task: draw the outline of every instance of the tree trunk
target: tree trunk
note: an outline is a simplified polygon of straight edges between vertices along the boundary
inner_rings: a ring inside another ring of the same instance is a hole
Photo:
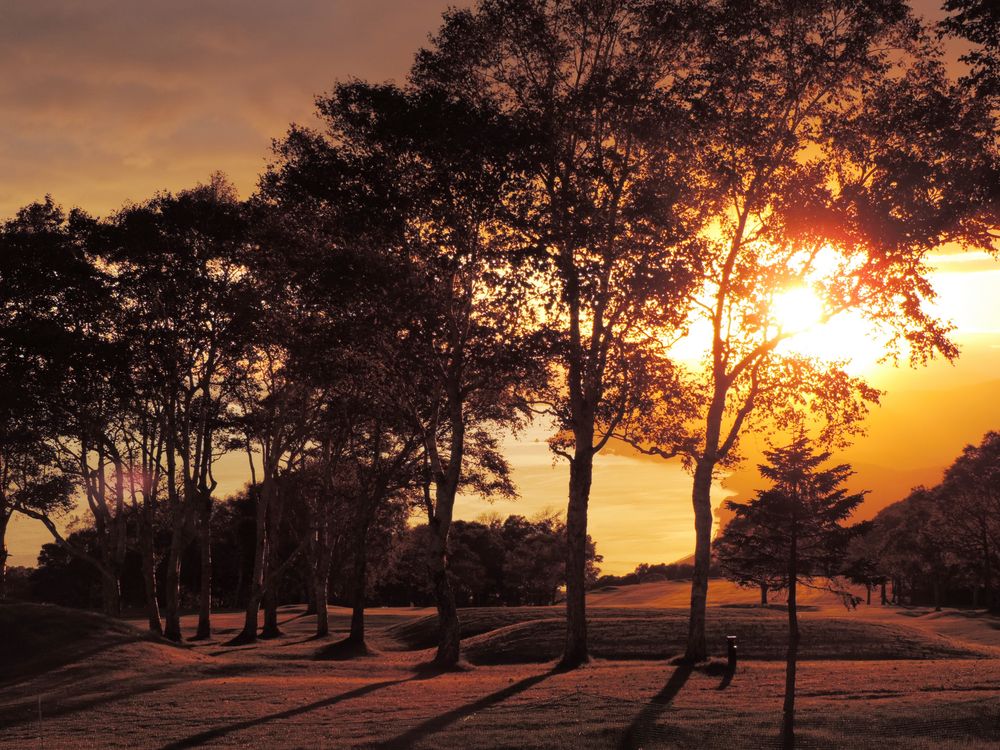
[[[795,594],[796,583],[792,581],[789,588],[788,609],[789,635],[788,648],[786,658],[786,670],[785,691],[783,709],[783,721],[782,736],[784,748],[793,748],[795,743],[794,734],[795,699],[797,660],[797,654],[800,637],[798,627]]]
[[[120,576],[110,573],[102,573],[102,598],[104,614],[110,617],[119,617],[121,613],[121,603]]]
[[[313,585],[313,595],[315,603],[316,625],[316,637],[324,637],[329,634],[328,591],[329,565],[327,565],[325,570],[320,566],[314,574]]]
[[[866,603],[869,607],[871,605],[872,587],[873,589],[871,581],[866,581]]]
[[[760,583],[760,603],[761,607],[767,607],[768,603],[768,587],[767,583]]]
[[[367,570],[367,555],[366,545],[362,543],[359,548],[355,551],[352,580],[352,593],[351,597],[352,613],[348,642],[360,647],[365,647],[365,628],[364,617]]]
[[[793,529],[791,534],[788,583],[789,587],[787,604],[789,633],[786,660],[786,675],[783,711],[783,722],[782,733],[783,747],[787,749],[794,748],[795,743],[794,732],[795,698],[797,655],[800,637],[797,616],[797,544],[796,533],[794,528],[795,522],[793,516]]]
[[[177,642],[181,642],[180,615],[180,576],[184,543],[184,524],[183,519],[175,519],[168,559],[165,586],[165,628],[164,635],[167,639]]]
[[[992,613],[998,609],[997,598],[994,593],[993,588],[992,556],[988,540],[984,532],[984,603],[987,610]]]
[[[212,583],[211,532],[212,498],[210,494],[206,494],[201,500],[199,524],[200,569],[201,575],[199,601],[199,617],[197,631],[193,640],[201,640],[211,638]]]
[[[7,586],[7,570],[6,565],[9,555],[6,545],[6,532],[10,517],[10,515],[6,510],[0,513],[0,601],[5,601],[8,595]]]
[[[711,488],[713,464],[705,459],[698,461],[694,476],[692,500],[695,517],[696,543],[692,581],[688,640],[684,659],[689,662],[697,662],[705,660],[708,655],[705,631],[708,580],[711,561],[711,537],[712,531]]]
[[[261,634],[261,639],[272,639],[280,637],[283,634],[278,625],[278,618],[277,614],[278,602],[277,589],[278,581],[276,577],[266,589],[263,596],[264,622]]]
[[[881,605],[883,606],[887,605],[888,601],[887,592],[887,583],[884,578],[881,582],[881,588],[880,592],[881,598]]]
[[[587,633],[585,590],[587,539],[587,517],[593,470],[592,434],[584,431],[576,436],[576,449],[570,468],[569,498],[566,527],[567,542],[566,553],[566,607],[567,625],[565,646],[560,666],[564,668],[573,668],[589,661]]]
[[[329,633],[328,601],[329,597],[329,577],[331,565],[332,551],[326,505],[322,510],[323,516],[320,520],[316,541],[317,548],[313,568],[313,596],[316,618],[316,637],[326,637]]]
[[[302,594],[306,604],[305,616],[313,616],[317,614],[315,575],[315,568],[314,564],[310,563],[308,569],[310,574],[303,583]]]
[[[153,535],[152,513],[148,499],[144,499],[139,523],[140,549],[144,586],[144,591],[148,622],[148,627],[151,632],[162,635],[163,631],[157,595],[155,550]]]
[[[448,578],[447,553],[447,527],[436,515],[430,522],[431,527],[429,564],[439,623],[438,647],[434,662],[441,666],[454,666],[459,661],[460,647],[460,626],[454,594]]]
[[[233,642],[240,643],[255,643],[257,636],[257,624],[264,583],[267,546],[266,522],[267,518],[267,506],[271,496],[270,483],[266,478],[259,489],[256,501],[255,526],[254,559],[252,576],[249,586],[243,629]]]

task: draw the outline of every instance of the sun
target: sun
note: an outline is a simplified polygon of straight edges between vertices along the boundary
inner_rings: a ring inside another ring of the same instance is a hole
[[[816,294],[807,286],[796,286],[777,295],[771,305],[771,313],[783,332],[798,334],[806,331],[820,323],[824,315],[824,307],[822,302]]]
[[[784,353],[792,353],[844,364],[846,371],[856,374],[872,369],[886,354],[885,342],[875,327],[856,312],[845,312],[828,318],[823,301],[810,287],[802,285],[786,290],[775,297],[771,306],[771,314],[781,331],[789,335],[777,350]]]

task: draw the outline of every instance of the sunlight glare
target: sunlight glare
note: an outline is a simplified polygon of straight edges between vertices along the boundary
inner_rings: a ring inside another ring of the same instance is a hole
[[[781,330],[795,334],[802,333],[816,325],[822,320],[824,311],[822,302],[810,288],[803,286],[798,286],[790,289],[776,296],[771,307],[771,311]]]

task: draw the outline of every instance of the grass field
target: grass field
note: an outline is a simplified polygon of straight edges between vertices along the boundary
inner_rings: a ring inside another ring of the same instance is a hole
[[[777,741],[783,680],[784,610],[753,607],[754,593],[712,581],[709,638],[720,656],[727,633],[740,638],[741,664],[730,682],[715,665],[699,670],[671,666],[665,659],[679,652],[687,620],[681,608],[686,587],[677,583],[649,584],[596,593],[592,598],[590,632],[595,660],[587,667],[565,674],[552,669],[563,637],[560,607],[463,610],[466,668],[443,674],[421,670],[432,654],[434,619],[427,610],[372,610],[367,621],[373,654],[344,661],[319,661],[315,655],[346,632],[348,612],[333,609],[331,638],[318,641],[310,637],[314,623],[299,606],[282,609],[283,638],[235,649],[222,645],[239,629],[240,614],[216,614],[214,640],[180,647],[153,641],[134,628],[99,617],[34,605],[0,606],[0,748],[361,747],[467,748],[472,747],[769,747]],[[956,748],[1000,746],[1000,622],[979,613],[864,607],[850,613],[834,599],[819,593],[808,598],[803,616],[803,659],[798,680],[800,747]],[[183,623],[193,633],[194,618]]]

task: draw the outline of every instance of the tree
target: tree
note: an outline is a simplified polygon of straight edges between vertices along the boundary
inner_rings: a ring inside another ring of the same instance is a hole
[[[142,204],[127,207],[110,219],[101,254],[113,267],[126,310],[130,344],[142,343],[137,366],[146,404],[161,429],[163,469],[172,528],[165,591],[166,637],[180,640],[178,597],[182,554],[192,536],[197,536],[200,551],[201,585],[197,639],[210,636],[211,588],[211,518],[216,481],[211,469],[228,442],[223,430],[225,413],[233,397],[234,368],[245,352],[248,324],[254,315],[254,301],[242,261],[247,240],[246,216],[232,186],[218,173],[209,183],[175,195],[162,194]]]
[[[1000,97],[1000,8],[990,0],[945,0],[943,9],[951,14],[941,24],[943,31],[961,37],[973,43],[974,48],[961,58],[971,66],[970,82],[981,95],[987,97]]]
[[[755,534],[765,534],[769,531],[761,527],[751,518],[737,515],[732,518],[714,542],[713,547],[724,576],[743,587],[757,587],[760,591],[760,606],[768,606],[768,592],[783,589],[783,573],[776,575],[772,564],[761,557],[755,546],[756,542],[753,538]]]
[[[882,572],[882,564],[877,536],[873,533],[873,523],[869,520],[856,525],[853,530],[853,535],[847,550],[844,568],[842,574],[851,582],[866,586],[866,604],[870,605],[873,586],[880,585],[883,589],[881,604],[885,604],[884,588],[886,580],[885,576]]]
[[[0,341],[4,390],[0,452],[5,488],[0,517],[6,521],[12,509],[42,522],[63,549],[94,566],[102,578],[104,611],[115,616],[120,610],[120,583],[125,555],[126,520],[122,461],[117,449],[115,426],[128,369],[114,326],[116,307],[109,275],[96,265],[94,251],[86,244],[95,222],[77,210],[67,215],[50,199],[27,206],[4,225],[0,240],[2,248],[4,308]],[[63,536],[55,520],[70,509],[72,490],[80,490],[94,519],[99,553],[96,557]]]
[[[764,452],[768,463],[759,467],[761,475],[772,483],[771,489],[758,492],[754,499],[745,503],[730,501],[726,504],[735,514],[736,526],[729,539],[743,548],[739,558],[730,557],[725,563],[731,566],[729,574],[738,582],[764,574],[775,589],[787,589],[789,635],[786,665],[783,730],[785,747],[794,747],[794,716],[797,657],[800,637],[797,614],[797,588],[799,584],[810,585],[817,576],[832,577],[839,569],[852,531],[841,525],[864,499],[864,493],[850,494],[842,486],[852,472],[846,464],[821,469],[831,456],[829,452],[815,453],[805,432],[800,432],[789,445]]]
[[[1000,597],[997,593],[994,579],[1000,563],[1000,475],[1000,433],[990,431],[985,435],[979,445],[968,445],[946,471],[937,495],[940,500],[938,518],[940,522],[939,533],[943,531],[949,539],[947,547],[967,560],[969,568],[974,569],[984,591],[984,604],[990,612],[1000,611]]]
[[[429,562],[438,604],[440,639],[436,662],[453,665],[460,655],[457,612],[447,573],[447,543],[459,489],[466,486],[484,494],[511,494],[507,464],[499,452],[497,434],[519,425],[521,395],[542,370],[528,347],[524,278],[496,248],[497,220],[505,187],[511,178],[508,123],[493,110],[455,101],[429,88],[356,83],[341,85],[318,103],[328,131],[322,134],[294,128],[282,145],[266,187],[271,198],[294,206],[331,246],[367,253],[371,268],[397,267],[398,273],[362,273],[354,267],[347,281],[365,289],[366,304],[375,314],[370,332],[355,330],[349,349],[361,360],[382,392],[383,408],[398,412],[408,424],[397,427],[419,436],[426,481],[423,506],[431,529]],[[357,313],[345,306],[345,316],[357,319]],[[386,306],[376,313],[372,301]]]
[[[916,363],[938,354],[950,359],[958,354],[944,325],[926,311],[934,292],[928,277],[927,253],[946,242],[992,250],[989,216],[981,210],[993,129],[987,107],[954,87],[924,32],[902,0],[836,0],[799,3],[721,0],[696,6],[698,37],[689,74],[690,105],[698,120],[688,178],[702,186],[706,250],[703,285],[691,296],[690,347],[704,354],[685,379],[698,416],[679,447],[651,437],[649,443],[668,455],[678,450],[692,466],[696,540],[687,658],[694,661],[706,658],[705,621],[712,534],[711,490],[716,471],[739,461],[739,439],[748,432],[787,427],[804,408],[814,412],[828,439],[856,430],[879,393],[838,363],[797,355],[793,338],[804,323],[779,314],[783,299],[815,299],[817,326],[848,313],[866,320],[886,338],[887,358],[908,354]],[[677,406],[672,392],[663,402],[668,418]]]
[[[695,226],[684,196],[682,133],[689,120],[672,85],[684,60],[683,15],[646,2],[587,0],[580,2],[482,0],[474,10],[450,10],[430,49],[420,52],[412,76],[420,85],[504,114],[515,124],[521,158],[516,164],[522,177],[504,198],[503,237],[511,251],[532,259],[538,279],[534,286],[552,361],[566,379],[538,397],[538,409],[553,419],[559,432],[550,445],[571,466],[566,527],[567,631],[562,665],[572,667],[587,660],[585,596],[587,519],[594,458],[617,428],[631,421],[642,408],[647,381],[660,379],[663,390],[669,389],[669,368],[652,356],[679,327],[683,297],[694,278]]]

